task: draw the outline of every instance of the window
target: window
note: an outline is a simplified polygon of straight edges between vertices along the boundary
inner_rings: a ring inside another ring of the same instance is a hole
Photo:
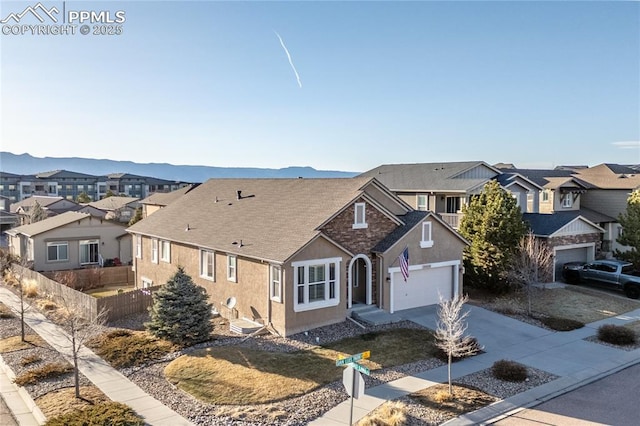
[[[549,192],[548,190],[544,190],[542,193],[542,201],[545,202],[549,202]]]
[[[446,198],[446,213],[457,213],[460,209],[460,197],[448,196]]]
[[[150,279],[145,277],[141,277],[142,284],[142,288],[147,288],[153,286],[153,281]]]
[[[99,249],[99,240],[79,240],[79,245],[80,253],[79,251],[80,263],[81,265],[86,264],[93,264],[98,263]]]
[[[367,228],[365,209],[365,203],[355,203],[354,214],[354,222],[352,228],[355,229],[363,228]]]
[[[618,226],[617,229],[618,237],[622,237],[623,233],[623,228],[622,226]]]
[[[170,263],[170,242],[165,240],[161,240],[163,241],[160,241],[160,259],[164,262]]]
[[[142,257],[142,236],[140,235],[136,235],[136,258],[141,259]]]
[[[572,196],[569,192],[567,195],[566,193],[564,197],[562,200],[562,207],[567,208],[571,208],[572,206]]]
[[[429,221],[427,221],[422,223],[422,238],[420,243],[420,247],[423,248],[428,248],[433,247],[434,243],[432,239],[432,223]]]
[[[298,262],[292,264],[294,271],[294,278],[295,298],[294,311],[297,312],[339,305],[339,301],[340,267],[341,258],[332,258]]]
[[[228,280],[233,282],[237,282],[237,260],[236,256],[232,255],[227,255],[227,278]]]
[[[152,244],[151,259],[152,263],[158,263],[158,240],[156,239],[152,239]]]
[[[520,207],[520,193],[512,193],[512,197],[514,198],[516,202],[516,206]]]
[[[417,195],[417,210],[422,211],[427,211],[428,209],[428,196],[426,195]]]
[[[270,270],[270,295],[271,299],[278,302],[282,302],[282,296],[281,273],[281,267],[277,265],[271,265]]]
[[[47,261],[68,261],[68,242],[64,241],[65,242],[53,242],[47,243]]]
[[[213,281],[214,279],[214,252],[207,250],[200,250],[200,277]]]

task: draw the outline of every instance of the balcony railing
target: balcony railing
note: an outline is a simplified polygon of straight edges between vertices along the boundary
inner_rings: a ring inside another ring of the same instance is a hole
[[[443,220],[445,222],[453,228],[457,230],[459,227],[460,222],[463,216],[463,214],[459,213],[439,213],[440,216]]]

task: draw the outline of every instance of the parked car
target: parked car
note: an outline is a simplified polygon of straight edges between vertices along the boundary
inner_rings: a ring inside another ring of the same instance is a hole
[[[584,262],[570,262],[563,265],[562,274],[564,281],[573,284],[586,283],[596,283],[608,287],[624,291],[627,297],[634,299],[640,298],[640,272],[635,270],[632,263],[615,259],[610,259],[606,260],[598,260],[586,263]]]

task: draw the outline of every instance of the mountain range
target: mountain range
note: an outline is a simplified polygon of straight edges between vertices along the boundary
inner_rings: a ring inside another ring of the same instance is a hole
[[[302,177],[306,178],[353,177],[359,173],[354,172],[317,170],[311,167],[299,167],[293,166],[279,169],[263,168],[198,166],[190,165],[176,165],[165,163],[141,163],[103,159],[96,159],[72,157],[61,158],[53,157],[34,157],[27,153],[23,154],[15,154],[8,152],[0,152],[0,172],[27,175],[40,173],[55,170],[65,170],[93,175],[106,175],[114,173],[126,173],[175,181],[192,182],[203,182],[210,178],[291,178]]]

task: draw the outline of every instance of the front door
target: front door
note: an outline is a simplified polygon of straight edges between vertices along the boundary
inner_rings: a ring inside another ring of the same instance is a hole
[[[355,260],[352,266],[352,279],[353,297],[352,299],[353,303],[366,303],[367,281],[367,275],[366,264],[363,258],[359,258]]]

